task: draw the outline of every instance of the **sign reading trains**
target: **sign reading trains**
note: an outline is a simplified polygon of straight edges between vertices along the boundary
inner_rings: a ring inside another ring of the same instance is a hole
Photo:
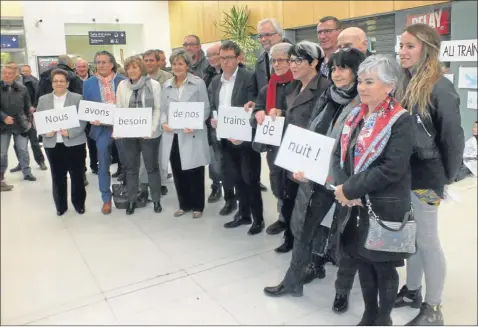
[[[123,31],[89,31],[89,44],[92,45],[104,45],[109,44],[113,45],[118,44],[126,44],[126,33]]]

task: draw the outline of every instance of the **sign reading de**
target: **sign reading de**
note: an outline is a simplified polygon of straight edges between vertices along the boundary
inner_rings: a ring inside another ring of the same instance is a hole
[[[252,141],[252,128],[249,121],[251,114],[245,111],[243,107],[220,107],[218,113],[218,118],[217,135],[219,138],[240,140],[241,141]]]
[[[274,164],[295,173],[301,170],[306,178],[320,184],[324,185],[328,176],[330,160],[335,141],[334,139],[293,125],[288,125]]]
[[[448,8],[444,9],[438,9],[424,14],[408,15],[407,18],[407,25],[411,25],[419,23],[428,25],[435,29],[439,35],[445,35],[449,34],[449,14],[450,10]]]
[[[464,40],[442,41],[441,43],[440,56],[439,60],[443,62],[476,62],[478,58],[478,44],[477,39],[471,39],[469,40]]]
[[[168,126],[173,129],[183,129],[187,128],[195,130],[196,129],[204,129],[204,102],[170,102],[168,113]]]
[[[98,121],[103,124],[108,125],[114,125],[114,110],[116,109],[116,105],[112,104],[108,104],[96,102],[91,101],[81,100],[79,105],[78,114],[79,119],[85,121],[91,122]]]
[[[126,44],[126,33],[123,31],[89,31],[89,44],[92,45],[96,45],[117,44]]]
[[[152,108],[116,108],[114,118],[113,137],[130,138],[136,137],[140,138],[152,136]]]
[[[34,114],[34,120],[35,124],[38,134],[45,134],[62,129],[66,129],[78,127],[80,126],[76,106],[70,106],[59,109],[54,109],[36,112]]]
[[[270,116],[266,116],[262,124],[257,126],[254,142],[259,143],[266,144],[270,145],[279,146],[281,142],[284,127],[285,119],[284,117],[278,117],[273,121]]]

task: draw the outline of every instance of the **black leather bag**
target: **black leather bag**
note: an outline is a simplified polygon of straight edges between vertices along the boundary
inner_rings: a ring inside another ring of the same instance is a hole
[[[128,206],[128,199],[127,188],[125,184],[121,183],[122,184],[113,184],[112,187],[113,199],[116,209],[126,209]],[[148,184],[140,184],[136,200],[136,207],[139,208],[145,207],[148,201],[149,191]]]

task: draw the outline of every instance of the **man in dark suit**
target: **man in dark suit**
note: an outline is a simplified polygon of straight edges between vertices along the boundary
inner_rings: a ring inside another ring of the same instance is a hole
[[[264,229],[263,206],[260,185],[260,165],[261,159],[260,154],[252,149],[251,142],[245,142],[229,139],[221,139],[221,145],[223,152],[222,172],[225,189],[231,189],[231,186],[235,186],[239,200],[239,211],[232,221],[225,224],[226,229],[252,223],[248,233],[252,236],[259,233]],[[257,84],[254,72],[239,66],[240,47],[232,41],[226,41],[220,47],[219,56],[223,73],[213,78],[209,87],[211,112],[217,111],[221,107],[243,107],[248,101],[255,101],[257,94]],[[225,194],[226,205],[236,203],[233,194]],[[214,116],[209,122],[213,128],[217,127],[217,121]]]

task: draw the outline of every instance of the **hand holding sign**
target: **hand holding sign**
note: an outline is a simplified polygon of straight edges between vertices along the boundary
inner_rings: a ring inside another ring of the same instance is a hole
[[[257,143],[267,144],[269,145],[280,146],[283,133],[285,119],[282,117],[276,118],[274,122],[271,116],[265,116],[263,124],[261,124],[257,127],[254,141]]]
[[[276,117],[280,117],[282,113],[281,110],[280,110],[276,108],[272,108],[269,112],[268,114],[272,119],[274,121]]]
[[[252,101],[247,102],[244,106],[244,110],[247,112],[248,112],[254,109],[255,107],[255,103]]]
[[[67,137],[69,136],[68,130],[62,129],[61,128],[60,133],[61,135]]]
[[[261,110],[257,112],[256,111],[255,117],[258,124],[258,125],[262,125],[266,116],[265,111]]]
[[[275,161],[276,165],[281,167],[294,173],[300,171],[304,172],[304,177],[317,183],[324,185],[328,175],[331,154],[335,143],[335,139],[292,125],[288,125],[286,132],[284,136]]]

